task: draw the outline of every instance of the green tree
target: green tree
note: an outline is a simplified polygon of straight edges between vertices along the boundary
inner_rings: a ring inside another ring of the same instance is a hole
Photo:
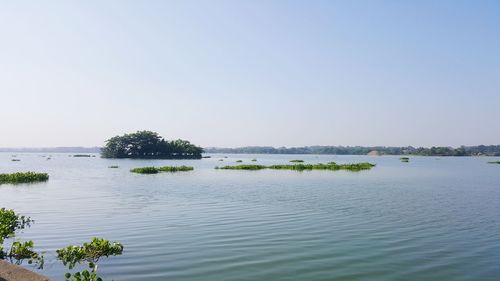
[[[101,149],[101,156],[104,158],[135,158],[158,159],[200,159],[203,149],[185,140],[180,140],[168,141],[162,138],[158,133],[149,131],[137,131],[139,132],[113,137],[106,141],[106,145]]]

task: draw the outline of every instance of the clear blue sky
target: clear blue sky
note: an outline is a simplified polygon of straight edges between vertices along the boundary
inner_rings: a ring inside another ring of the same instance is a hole
[[[203,146],[232,146],[259,145],[288,146],[315,145],[410,145],[414,146],[492,144],[500,144],[500,1],[253,1],[183,1],[0,1],[0,147],[100,145],[110,136],[143,129],[154,130],[169,139],[183,138]]]

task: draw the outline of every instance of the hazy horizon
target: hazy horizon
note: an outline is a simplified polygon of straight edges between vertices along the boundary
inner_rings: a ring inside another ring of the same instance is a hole
[[[411,147],[418,148],[423,146],[406,145],[398,146],[376,145],[316,145],[312,145],[294,146],[284,146],[262,145],[255,145],[235,146],[231,147],[213,146],[202,146],[203,148],[232,149],[236,148],[255,147],[259,147],[290,148],[313,147]],[[15,150],[27,150],[60,149],[73,149],[71,148],[80,149],[90,149],[101,148],[104,146],[49,146],[45,147],[39,146],[14,146],[10,147],[0,147],[0,152],[5,149],[8,150],[10,149]],[[488,146],[496,146],[500,144],[477,144],[475,145],[463,145],[467,147],[470,146],[477,146],[481,145]],[[458,148],[462,146],[455,146],[445,145],[440,147],[447,147]],[[439,146],[429,146],[424,148],[438,147]]]
[[[408,2],[386,1],[161,1],[136,2],[132,1],[36,1],[10,2],[4,1],[0,10],[0,132],[0,147],[102,146],[109,137],[139,130],[154,130],[167,139],[185,139],[204,147],[280,146],[295,147],[315,145],[350,146],[457,146],[500,144],[498,107],[500,101],[500,1],[424,1]]]

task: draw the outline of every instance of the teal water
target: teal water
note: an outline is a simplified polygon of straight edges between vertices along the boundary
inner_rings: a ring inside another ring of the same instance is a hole
[[[61,281],[66,270],[55,258],[55,250],[70,244],[82,243],[94,235],[121,242],[125,245],[124,255],[101,262],[100,271],[105,278],[119,281],[138,280],[400,280],[500,280],[500,165],[486,164],[499,158],[461,158],[411,157],[410,163],[403,163],[396,157],[289,155],[230,155],[221,162],[222,154],[200,160],[108,160],[98,158],[74,158],[64,154],[53,154],[50,161],[41,154],[16,154],[19,162],[10,161],[12,153],[0,153],[0,172],[32,171],[49,172],[49,182],[29,185],[0,185],[0,207],[11,208],[36,220],[35,224],[19,236],[24,239],[33,239],[37,248],[46,252],[46,265],[43,274]],[[339,163],[367,161],[378,164],[373,170],[355,173],[346,171],[307,171],[303,172],[276,170],[246,171],[214,170],[216,165],[234,165],[239,158],[246,163],[269,164],[286,163],[291,159],[303,159],[311,163],[335,161]],[[196,167],[193,172],[144,175],[129,173],[132,167],[182,164]],[[108,169],[108,165],[119,165],[119,169]],[[256,157],[259,162],[249,162]]]

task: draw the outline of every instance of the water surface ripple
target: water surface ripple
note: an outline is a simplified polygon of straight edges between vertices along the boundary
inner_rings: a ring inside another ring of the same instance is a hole
[[[66,245],[84,242],[94,235],[122,242],[125,246],[124,255],[103,261],[100,270],[105,278],[121,281],[134,280],[396,280],[500,280],[500,166],[486,164],[491,158],[456,158],[412,157],[409,163],[401,163],[397,157],[290,155],[230,155],[221,162],[224,155],[214,155],[211,159],[195,160],[110,160],[98,158],[74,158],[64,154],[52,154],[49,161],[41,154],[17,154],[18,162],[12,162],[10,153],[0,153],[0,172],[31,171],[49,172],[50,180],[46,183],[0,187],[0,207],[11,208],[36,220],[35,224],[19,237],[35,240],[37,248],[46,252],[48,262],[42,273],[61,281],[66,270],[55,259],[55,250]],[[214,166],[233,164],[240,158],[247,164],[255,157],[263,165],[286,163],[291,159],[303,159],[309,163],[336,161],[340,163],[367,161],[378,164],[373,170],[356,173],[341,171],[244,171],[214,170]],[[190,172],[143,175],[129,173],[130,167],[192,164],[196,169]],[[119,165],[119,169],[108,169],[109,165]]]

